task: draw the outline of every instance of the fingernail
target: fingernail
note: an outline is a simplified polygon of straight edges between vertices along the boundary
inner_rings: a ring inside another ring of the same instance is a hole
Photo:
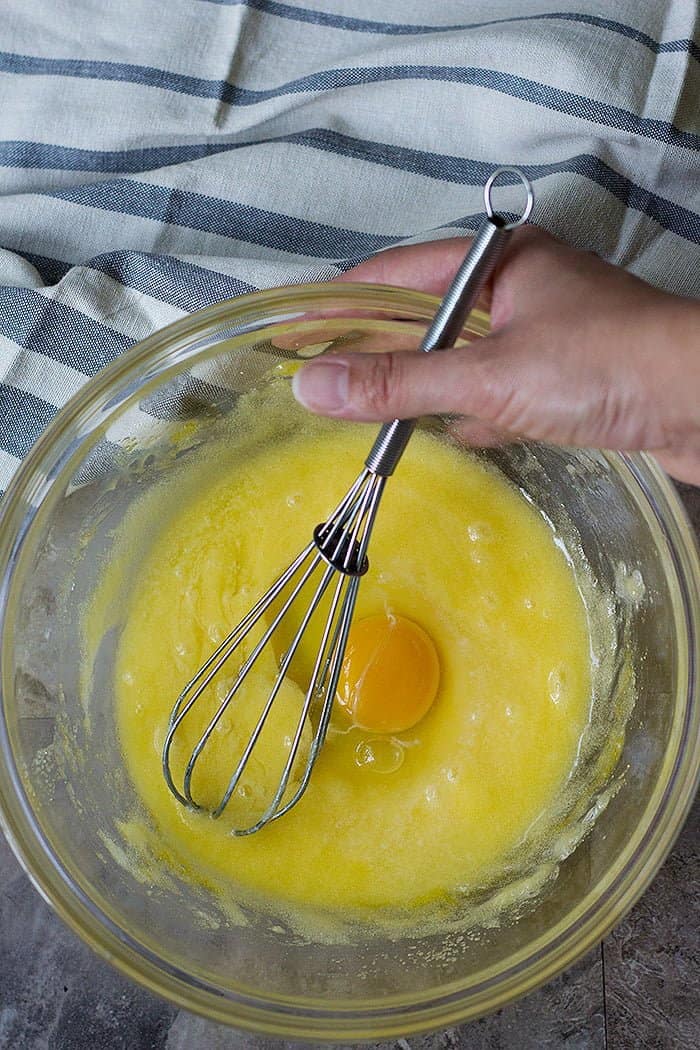
[[[349,375],[347,362],[329,358],[315,361],[306,365],[293,376],[292,387],[294,397],[305,407],[316,412],[332,412],[341,410],[347,405],[349,389]]]

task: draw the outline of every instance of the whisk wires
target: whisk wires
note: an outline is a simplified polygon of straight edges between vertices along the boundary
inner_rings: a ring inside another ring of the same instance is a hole
[[[181,803],[193,809],[205,809],[194,797],[193,777],[199,761],[222,719],[235,701],[257,660],[303,593],[315,582],[315,588],[292,638],[279,661],[277,675],[220,801],[209,813],[215,818],[220,817],[238,788],[303,637],[330,587],[331,597],[318,652],[304,692],[304,698],[277,789],[261,815],[249,827],[233,828],[234,835],[249,835],[287,813],[299,801],[306,790],[317,758],[325,741],[358,592],[359,580],[368,568],[367,550],[386,480],[365,467],[327,521],[314,529],[313,540],[275,581],[258,602],[219,645],[179,695],[170,715],[162,755],[163,774],[170,790]],[[244,643],[277,601],[283,601],[238,669],[233,680],[193,748],[178,787],[173,770],[172,747],[177,732],[205,692],[233,659],[244,650]],[[292,781],[306,726],[311,726],[312,738],[298,784]]]

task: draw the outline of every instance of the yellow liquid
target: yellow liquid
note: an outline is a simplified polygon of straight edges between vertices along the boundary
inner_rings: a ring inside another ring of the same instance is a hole
[[[138,584],[128,599],[118,653],[115,688],[121,746],[129,774],[156,827],[164,858],[193,880],[209,885],[230,884],[232,900],[241,889],[275,902],[334,910],[345,916],[439,901],[492,882],[527,840],[528,828],[556,807],[574,764],[590,708],[590,639],[584,606],[571,568],[542,517],[494,471],[427,434],[417,432],[385,493],[370,550],[370,570],[360,585],[356,618],[394,612],[419,624],[434,641],[441,664],[438,697],[426,717],[410,730],[389,739],[351,727],[339,706],[305,797],[286,817],[249,838],[232,838],[227,815],[217,821],[185,809],[166,789],[161,770],[161,749],[173,700],[208,653],[302,547],[357,474],[374,429],[317,423],[227,467],[199,468],[199,482],[163,499],[163,524],[139,568]],[[201,761],[196,783],[201,796],[216,798],[233,770],[235,736],[219,739]],[[269,733],[249,780],[252,791],[263,790],[279,756],[281,722],[276,742]],[[247,693],[266,694],[276,669],[272,655],[263,664]],[[296,711],[303,694],[291,681],[281,696],[282,721]],[[316,642],[311,636],[296,669],[309,670]],[[131,552],[143,540],[127,526],[121,541]]]

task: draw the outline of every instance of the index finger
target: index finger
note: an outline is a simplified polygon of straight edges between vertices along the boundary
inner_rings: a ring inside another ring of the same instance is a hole
[[[460,237],[392,248],[381,252],[341,275],[335,280],[388,284],[425,292],[440,296],[444,294],[469,248],[471,238]]]

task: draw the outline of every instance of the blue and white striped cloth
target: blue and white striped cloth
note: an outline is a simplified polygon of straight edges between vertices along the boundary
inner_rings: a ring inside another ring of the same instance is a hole
[[[478,222],[482,182],[495,165],[519,164],[536,183],[538,222],[574,244],[587,247],[662,286],[689,295],[699,294],[700,194],[700,55],[697,0],[578,0],[296,0],[118,0],[0,0],[0,492],[52,414],[96,370],[155,329],[190,311],[257,287],[323,278],[387,246],[468,231]]]

